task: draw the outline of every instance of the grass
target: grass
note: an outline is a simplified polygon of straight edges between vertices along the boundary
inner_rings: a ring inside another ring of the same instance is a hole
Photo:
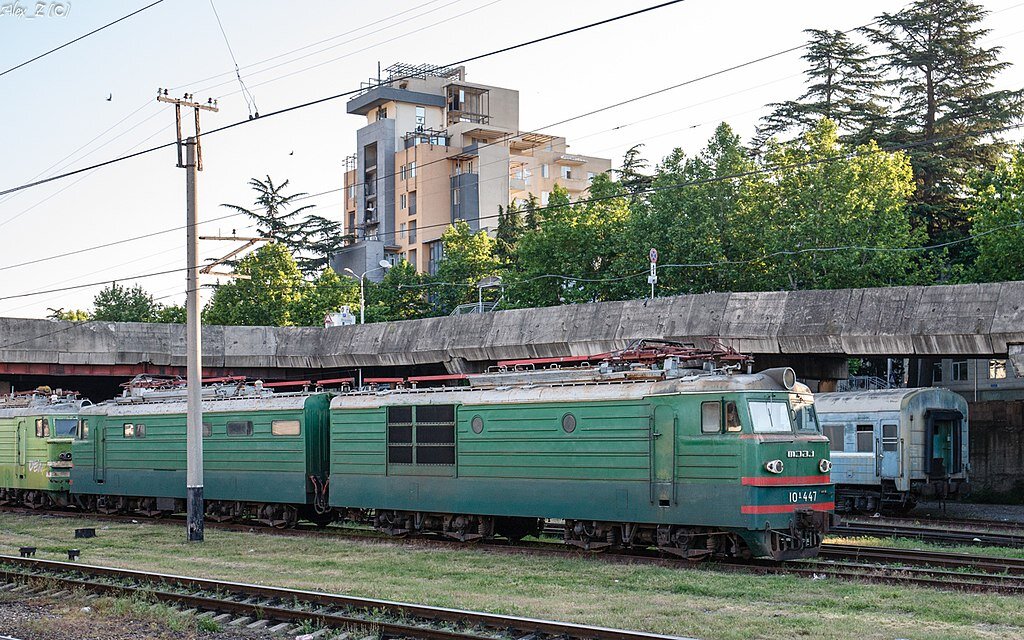
[[[882,547],[930,551],[944,551],[974,555],[979,555],[1006,558],[1024,559],[1024,548],[1002,547],[994,546],[956,545],[942,545],[909,538],[850,537],[829,536],[826,540],[827,543]]]
[[[709,565],[682,569],[603,562],[593,558],[563,558],[495,553],[469,546],[463,549],[426,548],[398,543],[326,537],[292,537],[207,530],[205,544],[186,544],[183,525],[150,523],[121,524],[0,513],[0,553],[15,554],[20,545],[38,546],[38,557],[60,559],[69,547],[82,548],[82,562],[356,595],[648,631],[714,640],[804,637],[827,640],[908,638],[913,640],[1024,637],[1024,612],[1019,598],[987,594],[943,592],[919,588],[804,579],[792,576],[759,576],[722,572]],[[73,529],[95,525],[98,537],[87,540],[73,540]]]

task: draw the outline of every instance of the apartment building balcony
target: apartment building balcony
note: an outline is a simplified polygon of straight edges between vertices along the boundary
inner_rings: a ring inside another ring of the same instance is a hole
[[[585,165],[589,161],[585,157],[573,154],[563,154],[558,157],[557,163],[561,164],[574,165]]]
[[[590,186],[590,181],[586,179],[580,179],[556,177],[554,181],[557,184],[561,186],[570,192],[579,192],[587,190]]]
[[[509,180],[509,191],[527,191],[527,186],[525,178],[519,178],[511,177]]]

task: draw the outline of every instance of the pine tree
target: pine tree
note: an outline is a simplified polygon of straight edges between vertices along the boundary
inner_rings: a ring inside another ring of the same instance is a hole
[[[917,0],[898,13],[885,13],[877,18],[877,26],[864,30],[872,41],[886,49],[885,64],[900,102],[891,117],[892,142],[914,146],[909,150],[918,187],[913,203],[915,223],[925,226],[931,238],[960,236],[966,231],[967,219],[963,205],[964,188],[970,170],[994,167],[1005,146],[996,135],[983,132],[1007,125],[1022,115],[1022,91],[993,90],[993,80],[1011,63],[999,60],[1001,47],[984,48],[981,43],[990,31],[979,26],[988,12],[971,0]]]
[[[540,204],[535,194],[530,193],[527,200],[523,205],[524,214],[523,218],[525,230],[530,231],[536,231],[540,226],[541,217],[538,211]]]
[[[495,253],[502,262],[508,264],[514,262],[516,247],[524,230],[522,218],[519,213],[518,206],[513,201],[506,209],[499,205],[498,224],[496,231],[496,242]]]
[[[621,168],[614,171],[618,176],[618,184],[628,193],[633,196],[633,203],[641,199],[640,194],[650,188],[653,180],[653,176],[643,173],[649,167],[649,163],[641,154],[644,143],[638,143],[625,152]]]
[[[764,118],[754,142],[759,147],[769,138],[793,132],[802,133],[812,128],[817,121],[827,118],[836,123],[844,141],[850,143],[865,142],[875,136],[884,121],[886,99],[882,93],[884,81],[878,78],[877,71],[865,45],[853,42],[845,32],[810,29],[804,31],[810,35],[807,51],[801,58],[809,64],[806,73],[809,86],[797,100],[770,104],[775,110]]]
[[[283,190],[289,185],[290,179],[275,185],[268,174],[265,181],[255,178],[250,179],[249,184],[256,192],[255,208],[251,209],[237,205],[223,204],[221,206],[232,209],[249,217],[257,222],[257,228],[260,233],[294,249],[301,236],[302,223],[294,222],[295,216],[305,210],[311,209],[315,205],[306,205],[293,210],[289,210],[300,197],[307,195],[306,193],[282,194]]]

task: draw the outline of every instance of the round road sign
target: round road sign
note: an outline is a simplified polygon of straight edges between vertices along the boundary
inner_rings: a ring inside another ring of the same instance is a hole
[[[657,249],[653,248],[651,248],[649,254],[649,258],[651,263],[657,263],[658,261],[658,253]]]

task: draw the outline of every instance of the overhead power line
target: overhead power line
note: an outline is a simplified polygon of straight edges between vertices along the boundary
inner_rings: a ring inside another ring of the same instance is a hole
[[[687,0],[671,0],[659,4],[615,16],[491,51],[448,63],[439,68],[460,66],[468,63],[594,28],[684,2]],[[1,196],[65,178],[79,173],[106,166],[174,146],[177,142],[173,141],[144,150],[57,175],[34,181],[0,191]],[[248,124],[360,93],[362,88],[345,91],[280,109],[263,115],[257,120],[241,120],[203,133],[208,136]],[[415,73],[408,76],[393,78],[394,81],[413,78]]]
[[[95,29],[87,33],[61,45],[14,66],[0,73],[0,77],[4,75],[71,45],[120,22],[132,17],[146,10],[163,2],[165,0],[156,0],[156,1],[133,12]]]
[[[233,63],[236,77],[240,86],[240,91],[245,102],[249,113],[250,118],[254,117],[255,110],[255,117],[259,117],[259,111],[254,97],[245,84],[241,76],[238,63],[221,20],[217,11],[213,0],[210,0],[211,7],[215,16],[218,26],[221,32]]]

